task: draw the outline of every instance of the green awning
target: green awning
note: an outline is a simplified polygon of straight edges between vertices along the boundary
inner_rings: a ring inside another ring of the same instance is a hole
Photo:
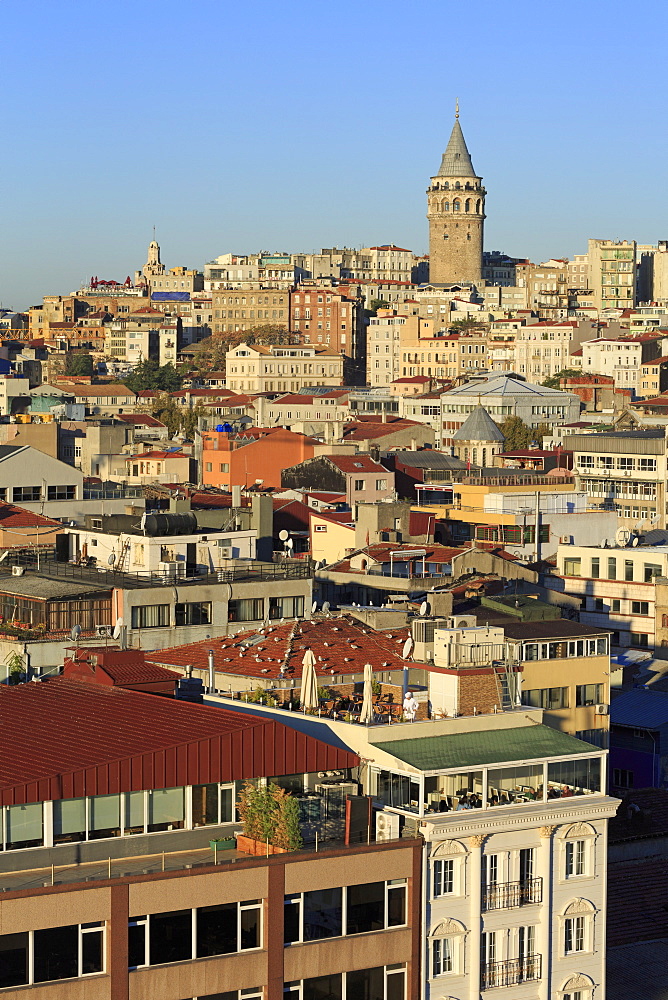
[[[456,768],[472,767],[509,762],[523,763],[544,758],[600,753],[600,748],[544,725],[532,725],[520,727],[461,733],[374,743],[377,748],[421,771],[435,771]]]

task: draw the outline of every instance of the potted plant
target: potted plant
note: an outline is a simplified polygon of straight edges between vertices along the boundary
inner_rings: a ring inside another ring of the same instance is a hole
[[[236,838],[237,849],[246,853],[257,855],[281,853],[297,849],[303,845],[299,828],[299,807],[297,801],[287,794],[285,790],[273,783],[261,786],[249,780],[244,785],[240,796],[238,809],[243,826],[243,833]]]

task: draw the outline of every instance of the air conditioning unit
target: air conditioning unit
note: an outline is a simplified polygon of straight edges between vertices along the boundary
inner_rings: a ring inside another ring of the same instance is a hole
[[[399,815],[382,811],[376,813],[376,841],[384,841],[395,840],[399,838]]]
[[[572,536],[568,535],[565,535],[560,537],[560,542],[563,544],[571,544],[572,540]]]
[[[607,715],[609,712],[609,708],[608,704],[601,703],[595,705],[595,714],[600,715]]]
[[[231,546],[219,546],[219,556],[224,559],[231,559],[233,556],[233,550]]]
[[[452,628],[471,628],[476,627],[477,623],[476,615],[456,615],[448,619],[445,627]]]
[[[25,571],[24,567],[17,565],[12,565],[12,576],[23,576]]]
[[[100,637],[112,637],[114,628],[110,625],[98,625],[95,627],[96,635]]]
[[[411,635],[414,643],[433,643],[434,639],[434,629],[448,627],[448,619],[442,618],[415,618],[411,623]]]

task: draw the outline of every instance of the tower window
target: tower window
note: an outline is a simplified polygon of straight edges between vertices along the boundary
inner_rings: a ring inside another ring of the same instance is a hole
[[[469,233],[467,233],[467,240],[471,241],[471,234]]]
[[[465,204],[465,211],[466,213],[470,212],[470,209],[471,203],[470,199],[466,199]]]
[[[450,237],[449,236],[446,232],[443,237],[444,240],[446,240]]]
[[[449,201],[445,201],[444,204],[444,210],[445,212],[449,212],[450,210],[450,205]]]
[[[461,210],[461,203],[458,199],[453,202],[453,211],[458,212]]]

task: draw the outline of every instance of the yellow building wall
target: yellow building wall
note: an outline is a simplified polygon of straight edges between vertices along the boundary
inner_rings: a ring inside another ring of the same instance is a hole
[[[324,560],[329,564],[345,558],[347,551],[355,548],[355,528],[316,516],[311,514],[310,524],[311,558],[315,560]],[[317,528],[324,526],[324,531]]]

